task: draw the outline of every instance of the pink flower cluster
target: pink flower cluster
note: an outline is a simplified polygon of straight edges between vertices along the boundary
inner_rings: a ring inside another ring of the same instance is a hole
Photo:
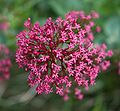
[[[5,80],[9,79],[10,75],[9,71],[11,66],[11,62],[9,56],[8,58],[9,54],[9,50],[5,45],[1,44],[0,45],[0,82],[1,80]]]
[[[99,17],[99,16],[96,12],[92,12],[90,15],[86,15],[83,11],[73,11],[67,14],[66,13],[65,19],[60,18],[60,17],[55,20],[57,21],[53,21],[51,18],[47,19],[46,23],[42,26],[41,27],[37,21],[33,26],[32,26],[30,17],[24,24],[24,25],[27,29],[21,32],[17,35],[17,42],[18,48],[16,54],[16,60],[20,67],[25,68],[29,73],[28,82],[31,87],[36,86],[36,90],[38,94],[42,94],[43,93],[48,94],[52,92],[56,92],[56,94],[58,94],[64,97],[64,100],[68,100],[69,98],[68,94],[71,92],[70,88],[75,88],[74,91],[75,96],[79,99],[83,99],[83,94],[82,94],[80,89],[78,88],[84,87],[82,88],[88,89],[90,85],[94,85],[95,84],[95,80],[101,70],[106,70],[110,64],[110,62],[104,59],[108,56],[111,57],[112,55],[112,51],[106,51],[106,46],[105,44],[99,45],[95,45],[93,42],[94,38],[93,31],[94,27],[96,27],[95,23],[93,21],[94,19]]]

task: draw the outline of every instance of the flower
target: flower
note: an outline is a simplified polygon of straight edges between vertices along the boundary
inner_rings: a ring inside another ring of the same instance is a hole
[[[9,50],[5,45],[1,44],[0,45],[0,81],[9,79],[10,75],[10,73],[9,70],[10,72],[11,62],[9,56]]]
[[[96,32],[101,32],[101,27],[99,26],[96,27]]]
[[[97,12],[93,11],[92,10],[91,15],[93,18],[99,18],[99,14]]]
[[[82,93],[80,89],[76,88],[75,89],[75,96],[80,100],[82,100],[84,95]]]
[[[16,61],[22,69],[23,68],[29,70],[30,74],[29,72],[28,82],[31,87],[36,86],[37,86],[36,90],[38,94],[42,94],[43,93],[48,94],[52,92],[56,92],[56,94],[57,94],[64,97],[64,101],[69,99],[68,94],[71,92],[70,89],[75,86],[75,94],[77,98],[81,100],[83,98],[83,94],[82,94],[80,89],[78,88],[84,87],[87,91],[89,87],[89,86],[95,84],[96,77],[97,77],[102,68],[102,70],[106,70],[110,64],[110,62],[104,60],[108,56],[112,56],[112,51],[106,51],[106,47],[107,48],[105,44],[100,45],[96,45],[93,43],[94,37],[94,35],[92,29],[96,26],[94,22],[93,21],[94,18],[98,18],[97,14],[92,12],[92,15],[87,15],[82,11],[74,11],[70,12],[65,15],[65,19],[60,18],[60,17],[55,21],[52,20],[52,18],[48,18],[46,22],[43,26],[40,26],[38,22],[37,22],[32,26],[30,19],[30,17],[24,24],[27,29],[21,32],[17,35],[17,42],[18,48],[16,54]]]

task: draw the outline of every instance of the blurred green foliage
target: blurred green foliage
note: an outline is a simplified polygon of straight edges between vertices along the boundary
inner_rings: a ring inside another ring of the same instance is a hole
[[[4,21],[4,16],[9,24],[8,30],[4,31],[0,30],[0,43],[4,43],[10,48],[11,52],[11,57],[13,65],[11,69],[11,76],[10,80],[5,83],[1,84],[0,85],[4,89],[0,89],[1,94],[0,97],[0,111],[120,111],[120,77],[117,73],[117,62],[120,61],[120,0],[0,0],[0,22]],[[39,21],[43,25],[48,17],[52,17],[54,19],[60,16],[64,17],[64,14],[72,10],[82,10],[88,13],[93,10],[97,11],[100,15],[100,19],[95,22],[102,27],[102,32],[95,36],[95,42],[100,43],[104,42],[107,43],[108,47],[114,49],[114,55],[111,60],[112,64],[108,71],[103,73],[98,78],[98,82],[95,86],[90,88],[89,92],[85,92],[85,98],[81,101],[76,100],[72,97],[68,102],[64,102],[61,97],[54,94],[46,95],[35,95],[34,89],[30,89],[27,85],[27,78],[28,74],[23,71],[24,70],[18,68],[18,66],[15,62],[16,40],[15,36],[24,29],[23,24],[28,17],[32,17],[32,22]]]

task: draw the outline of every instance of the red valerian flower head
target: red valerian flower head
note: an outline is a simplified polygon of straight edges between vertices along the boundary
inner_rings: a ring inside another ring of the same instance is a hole
[[[0,45],[0,81],[9,79],[10,75],[10,73],[9,70],[10,72],[11,62],[9,56],[9,50],[5,45],[1,44]]]
[[[97,77],[99,72],[102,70],[106,70],[110,64],[110,62],[104,59],[108,56],[112,56],[112,51],[106,51],[106,46],[105,44],[99,45],[95,45],[93,42],[94,38],[93,29],[95,29],[96,25],[93,21],[94,18],[98,18],[98,14],[94,12],[93,14],[87,15],[82,11],[73,11],[67,14],[66,13],[65,19],[60,18],[60,17],[55,21],[52,20],[52,18],[48,18],[46,22],[43,26],[40,26],[38,22],[37,22],[32,26],[30,19],[30,17],[24,24],[27,29],[21,32],[17,35],[17,42],[18,48],[16,54],[16,60],[20,67],[27,69],[29,71],[28,82],[31,87],[36,86],[37,86],[36,90],[38,94],[42,94],[43,93],[48,94],[52,92],[56,92],[56,94],[58,94],[64,97],[64,101],[69,99],[68,94],[73,91],[69,90],[73,87],[75,87],[75,96],[79,99],[81,100],[83,98],[83,94],[82,94],[80,89],[78,88],[84,87],[87,91],[89,87],[89,86],[95,84],[96,77]]]

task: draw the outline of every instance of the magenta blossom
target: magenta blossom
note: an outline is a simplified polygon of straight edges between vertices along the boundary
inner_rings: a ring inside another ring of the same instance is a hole
[[[75,87],[75,96],[79,99],[81,100],[83,98],[83,94],[82,94],[80,89],[79,88],[83,87],[87,90],[88,89],[90,85],[94,85],[95,84],[95,80],[101,70],[106,70],[110,64],[110,62],[104,59],[108,56],[112,56],[112,51],[106,51],[106,45],[104,44],[100,45],[96,45],[93,43],[94,37],[93,31],[93,27],[97,27],[93,21],[94,18],[98,18],[99,17],[97,13],[93,12],[89,15],[84,15],[86,14],[82,11],[73,11],[67,14],[66,13],[65,19],[63,19],[59,17],[56,21],[52,21],[50,17],[43,26],[40,26],[38,22],[37,22],[32,26],[30,18],[28,18],[28,19],[24,24],[27,29],[21,32],[17,35],[17,42],[18,48],[16,54],[16,60],[20,67],[25,69],[29,71],[29,73],[28,82],[31,87],[36,86],[37,86],[36,90],[38,94],[42,94],[43,93],[48,94],[52,92],[54,92],[59,95],[64,96],[64,100],[68,100],[69,99],[68,95],[71,91],[70,89]]]
[[[10,73],[9,70],[10,72],[11,62],[9,56],[8,58],[9,53],[9,49],[5,46],[6,45],[0,44],[0,82],[1,80],[5,80],[9,79],[10,75]]]

